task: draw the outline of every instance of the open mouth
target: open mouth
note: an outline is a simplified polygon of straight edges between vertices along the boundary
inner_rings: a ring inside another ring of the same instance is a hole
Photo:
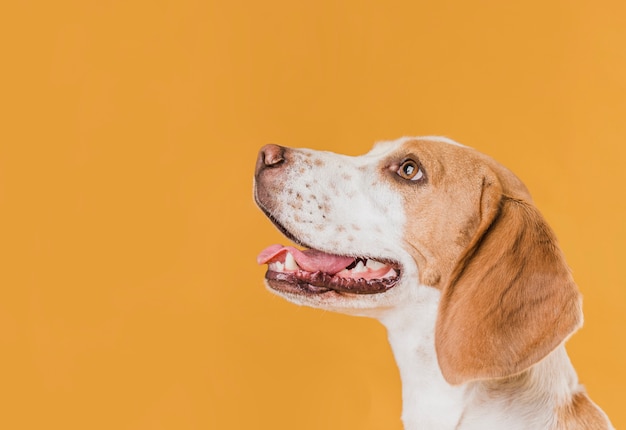
[[[290,246],[272,245],[261,252],[257,258],[258,264],[268,264],[266,278],[270,287],[280,291],[300,293],[320,294],[332,291],[343,293],[362,294],[375,294],[384,292],[395,286],[400,277],[400,269],[398,264],[386,261],[381,261],[366,257],[359,257],[335,255],[312,249],[300,250]]]

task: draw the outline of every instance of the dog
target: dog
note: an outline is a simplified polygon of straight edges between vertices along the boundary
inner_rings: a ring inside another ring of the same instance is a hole
[[[566,353],[564,343],[583,324],[581,297],[553,232],[535,206],[525,185],[509,170],[482,153],[443,137],[404,138],[377,143],[370,152],[358,157],[267,144],[259,151],[254,178],[254,194],[257,205],[286,237],[300,247],[273,245],[259,253],[258,264],[268,264],[265,282],[271,291],[294,303],[349,314],[377,318],[386,328],[402,381],[402,418],[405,429],[605,430],[614,428],[605,413],[587,396]]]

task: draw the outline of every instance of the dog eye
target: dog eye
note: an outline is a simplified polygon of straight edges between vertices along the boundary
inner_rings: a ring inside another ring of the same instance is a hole
[[[412,160],[405,160],[400,166],[397,171],[397,174],[401,177],[405,179],[413,181],[417,181],[423,178],[424,174],[418,163]]]

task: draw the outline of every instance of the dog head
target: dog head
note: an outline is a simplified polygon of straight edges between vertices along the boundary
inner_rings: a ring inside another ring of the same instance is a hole
[[[358,157],[268,145],[260,151],[255,172],[255,198],[259,206],[282,232],[305,250],[275,244],[259,254],[259,262],[270,264],[265,280],[271,290],[295,303],[359,315],[379,317],[413,302],[419,288],[438,289],[440,297],[435,333],[435,344],[440,368],[448,382],[456,384],[478,379],[505,377],[521,372],[540,360],[570,336],[583,323],[580,297],[552,231],[535,207],[526,188],[514,174],[487,156],[444,138],[405,138],[394,141],[378,143],[369,153]]]

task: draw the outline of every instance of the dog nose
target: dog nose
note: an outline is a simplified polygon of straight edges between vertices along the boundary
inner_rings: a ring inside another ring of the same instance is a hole
[[[263,159],[264,165],[267,167],[274,167],[284,162],[284,148],[277,145],[271,144],[263,147],[260,152]]]
[[[275,168],[283,164],[285,161],[284,152],[285,154],[285,148],[274,144],[266,145],[260,149],[257,161],[256,169],[257,173],[266,168]]]

